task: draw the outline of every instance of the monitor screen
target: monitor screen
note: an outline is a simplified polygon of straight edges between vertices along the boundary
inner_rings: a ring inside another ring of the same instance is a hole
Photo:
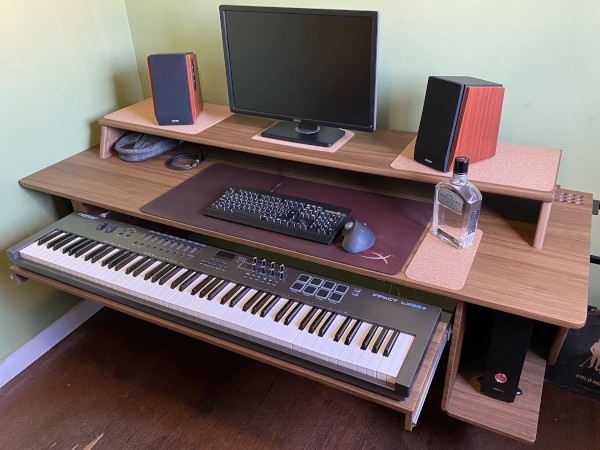
[[[317,145],[329,146],[345,133],[338,128],[366,131],[375,130],[376,105],[377,13],[370,11],[354,11],[261,7],[221,6],[220,11],[230,107],[233,112],[290,121],[276,126],[265,136]]]

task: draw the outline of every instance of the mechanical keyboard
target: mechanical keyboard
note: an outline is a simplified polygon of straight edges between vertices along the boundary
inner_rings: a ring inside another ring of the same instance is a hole
[[[441,316],[440,308],[406,299],[270,261],[222,249],[193,240],[162,233],[121,221],[79,213],[73,213],[8,250],[8,256],[15,265],[149,313],[342,380],[392,398],[402,398],[408,396],[427,346]]]
[[[352,213],[351,209],[273,192],[252,188],[233,186],[223,193],[221,197],[204,209],[202,213],[209,216],[288,235],[326,244],[330,244],[336,237],[344,225],[350,218]]]

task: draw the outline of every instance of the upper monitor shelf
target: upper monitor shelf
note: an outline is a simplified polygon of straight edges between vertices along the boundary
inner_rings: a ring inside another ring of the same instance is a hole
[[[379,129],[372,133],[356,131],[353,137],[335,152],[301,149],[289,143],[275,143],[252,139],[271,124],[273,120],[230,113],[228,108],[222,105],[206,104],[196,123],[188,126],[158,126],[154,115],[152,99],[148,99],[107,115],[98,121],[102,125],[100,149],[100,158],[106,158],[114,152],[114,143],[127,130],[136,131],[178,139],[184,141],[321,166],[412,181],[434,184],[450,176],[419,164],[411,158],[417,133],[385,129]],[[529,146],[499,143],[495,157],[472,164],[470,170],[470,178],[482,192],[532,200],[541,202],[538,224],[533,246],[541,249],[546,226],[554,196],[561,154],[561,150]]]

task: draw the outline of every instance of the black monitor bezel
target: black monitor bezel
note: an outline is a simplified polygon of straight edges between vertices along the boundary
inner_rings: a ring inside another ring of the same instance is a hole
[[[378,23],[378,11],[346,10],[305,8],[270,7],[229,5],[220,5],[219,8],[223,46],[230,110],[235,113],[243,114],[279,120],[347,129],[371,132],[376,129],[377,97],[377,65]],[[351,124],[333,121],[316,120],[309,117],[298,117],[253,110],[244,109],[236,107],[234,88],[232,84],[231,69],[228,46],[227,25],[225,14],[230,11],[273,13],[306,14],[370,17],[372,26],[371,39],[370,83],[369,90],[369,124]]]

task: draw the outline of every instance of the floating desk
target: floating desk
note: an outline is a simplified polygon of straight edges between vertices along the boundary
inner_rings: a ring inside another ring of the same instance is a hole
[[[543,190],[478,182],[484,198],[480,224],[483,236],[463,288],[458,290],[416,281],[406,276],[404,268],[399,274],[385,274],[277,246],[140,212],[143,206],[214,163],[225,163],[284,175],[294,168],[294,177],[404,198],[432,201],[433,184],[449,176],[392,168],[391,163],[414,143],[415,133],[379,129],[374,133],[358,133],[336,153],[303,151],[287,146],[256,141],[251,138],[270,124],[270,120],[247,116],[231,115],[198,134],[188,134],[103,117],[101,146],[84,151],[22,179],[21,186],[70,200],[77,210],[97,207],[200,234],[215,239],[319,266],[350,277],[358,275],[454,299],[456,304],[442,408],[454,417],[530,443],[535,440],[545,365],[555,359],[568,329],[584,326],[588,299],[589,257],[592,203],[592,194],[557,189]],[[476,370],[469,362],[485,356],[462,354],[469,325],[468,315],[477,313],[479,307],[516,314],[549,325],[555,338],[541,351],[532,348],[526,360],[521,385],[525,393],[513,403],[506,403],[481,395],[473,382]],[[432,375],[434,350],[443,340],[444,329],[437,330],[432,343],[432,349],[426,356],[411,396],[402,401],[388,399],[277,360],[234,347],[129,308],[126,312],[339,388],[406,414],[406,428],[411,429],[416,422],[415,413],[424,399],[426,382]],[[198,145],[207,158],[195,171],[170,171],[163,164],[170,153],[141,163],[127,163],[112,154],[111,146],[126,129],[173,137]],[[121,310],[126,309],[112,302],[14,267],[14,272],[24,278],[31,277]],[[550,173],[553,183],[557,173]]]

